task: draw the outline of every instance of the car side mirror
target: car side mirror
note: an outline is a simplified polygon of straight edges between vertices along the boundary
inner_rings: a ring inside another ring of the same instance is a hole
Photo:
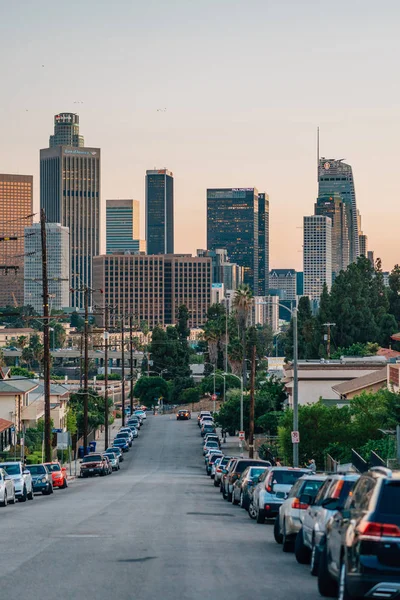
[[[314,497],[308,494],[301,494],[299,500],[301,505],[302,504],[312,505],[314,501]]]

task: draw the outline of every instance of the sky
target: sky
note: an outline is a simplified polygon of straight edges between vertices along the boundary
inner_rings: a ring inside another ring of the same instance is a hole
[[[302,216],[312,214],[317,192],[316,169],[316,128],[320,127],[320,155],[330,158],[344,158],[353,168],[357,199],[368,244],[387,271],[400,261],[397,227],[400,215],[399,191],[400,87],[399,69],[400,39],[398,32],[400,4],[397,0],[337,0],[333,3],[314,0],[83,0],[58,3],[47,0],[0,0],[0,173],[34,174],[34,209],[39,210],[39,149],[47,146],[56,112],[78,112],[85,145],[102,148],[102,198],[135,198],[142,202],[142,238],[144,234],[144,185],[146,169],[168,167],[175,175],[175,251],[191,253],[206,246],[206,187],[253,187],[270,195],[270,263],[273,268],[302,268]]]

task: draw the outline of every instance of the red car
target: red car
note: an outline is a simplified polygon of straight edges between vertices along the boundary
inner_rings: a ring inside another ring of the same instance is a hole
[[[66,467],[62,467],[58,462],[51,462],[49,463],[44,463],[52,475],[53,484],[53,488],[56,487],[64,489],[68,487],[68,480],[67,471]]]

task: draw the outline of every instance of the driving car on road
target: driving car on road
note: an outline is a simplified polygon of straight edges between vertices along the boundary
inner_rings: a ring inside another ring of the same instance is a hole
[[[4,469],[0,468],[0,506],[5,507],[9,503],[14,504],[16,499],[14,482]]]
[[[359,474],[333,474],[327,477],[314,500],[304,513],[302,527],[296,540],[295,554],[297,561],[303,564],[307,564],[311,561],[311,573],[315,576],[318,572],[319,548],[325,534],[326,524],[330,518],[337,510],[337,506],[343,505],[359,477]]]
[[[176,415],[177,420],[187,420],[191,419],[191,414],[189,410],[179,410]]]
[[[67,471],[66,467],[61,467],[60,462],[52,462],[48,463],[44,463],[44,464],[52,475],[53,488],[57,487],[61,489],[66,489],[68,486],[68,478]]]
[[[44,495],[49,495],[53,493],[53,486],[52,475],[45,465],[41,464],[35,464],[33,465],[27,465],[26,469],[30,471],[32,477],[33,491],[36,492],[41,493]]]
[[[4,469],[9,477],[13,480],[15,491],[15,495],[19,502],[24,502],[28,499],[32,501],[34,497],[33,492],[32,477],[29,471],[25,469],[20,461],[0,462],[0,468]]]
[[[249,505],[250,498],[249,494],[249,490],[255,483],[264,471],[272,465],[269,463],[265,466],[248,466],[243,472],[233,485],[232,498],[232,504],[239,504],[243,508],[247,510]]]
[[[96,453],[91,453],[91,454],[84,456],[81,462],[80,469],[80,476],[84,478],[97,475],[104,476],[108,474],[109,468],[106,458],[102,454]]]
[[[331,517],[327,525],[326,538],[320,556],[318,576],[318,586],[320,594],[326,596],[337,596],[341,600],[368,598],[400,598],[400,471],[395,472],[383,467],[374,467],[359,478],[344,505],[337,506],[338,511]]]
[[[289,493],[292,486],[300,477],[306,474],[310,474],[310,470],[288,467],[272,467],[261,475],[257,484],[253,489],[251,496],[249,507],[249,516],[260,524],[265,522],[265,519],[275,517],[278,513],[281,505],[284,501]]]
[[[277,543],[283,544],[283,552],[294,550],[294,541],[297,540],[297,535],[301,528],[305,511],[309,508],[327,477],[326,475],[304,475],[298,479],[290,491],[288,497],[282,504],[279,510],[279,513],[275,520],[274,531],[274,536]]]

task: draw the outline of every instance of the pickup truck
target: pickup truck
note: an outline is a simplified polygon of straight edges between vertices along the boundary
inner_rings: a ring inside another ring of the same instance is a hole
[[[81,461],[80,472],[80,477],[85,478],[91,476],[98,475],[103,476],[108,474],[109,468],[107,462],[105,458],[102,454],[97,453],[93,453],[85,456]]]

